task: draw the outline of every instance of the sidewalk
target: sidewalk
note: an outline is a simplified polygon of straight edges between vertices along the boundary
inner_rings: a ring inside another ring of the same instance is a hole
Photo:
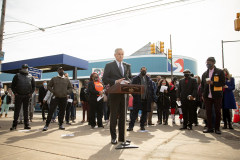
[[[203,125],[193,127],[193,131],[179,131],[180,125],[177,115],[176,125],[172,125],[171,119],[169,117],[169,125],[167,126],[155,124],[154,126],[146,126],[146,130],[150,132],[139,132],[140,127],[137,121],[133,131],[127,133],[127,139],[131,140],[133,145],[137,145],[139,148],[121,150],[115,150],[116,145],[112,145],[110,142],[111,138],[108,124],[104,123],[104,128],[97,128],[93,129],[86,123],[80,123],[82,119],[82,111],[77,109],[77,116],[76,123],[69,125],[65,125],[66,130],[59,130],[57,123],[51,123],[48,131],[43,132],[42,129],[45,123],[41,120],[41,113],[34,113],[34,121],[29,125],[33,128],[29,131],[23,131],[24,124],[18,125],[17,131],[10,131],[9,128],[11,127],[13,118],[13,111],[10,111],[8,117],[0,118],[0,160],[22,160],[44,160],[48,159],[55,160],[55,159],[62,160],[84,159],[99,160],[113,160],[117,159],[124,160],[142,160],[177,159],[212,159],[235,159],[239,159],[240,155],[240,127],[235,127],[235,130],[222,130],[222,134],[218,135],[214,133],[208,134],[202,134]],[[157,121],[157,117],[155,113],[153,116],[153,123]],[[74,134],[74,136],[63,137],[61,136],[67,134]],[[199,120],[200,124],[203,120]]]

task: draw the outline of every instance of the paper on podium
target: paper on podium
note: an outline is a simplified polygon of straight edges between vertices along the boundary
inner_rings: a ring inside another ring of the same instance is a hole
[[[168,87],[166,86],[161,86],[160,91],[161,92],[165,92],[163,91],[168,89]]]
[[[123,80],[123,82],[122,80],[120,84],[127,84],[131,83],[127,80]]]

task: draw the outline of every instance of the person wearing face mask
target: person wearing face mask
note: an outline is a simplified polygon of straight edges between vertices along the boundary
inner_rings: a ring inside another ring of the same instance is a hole
[[[102,123],[103,111],[103,97],[101,100],[97,101],[98,97],[103,95],[103,86],[100,81],[97,73],[93,72],[90,76],[89,82],[88,85],[89,98],[90,114],[90,123],[92,128],[94,128],[96,124],[95,117],[95,113],[97,113],[97,122],[98,128],[100,127],[104,128],[104,127]]]
[[[164,118],[165,116],[165,120],[164,125],[168,125],[169,110],[170,106],[170,99],[169,101],[170,96],[170,92],[169,83],[164,79],[162,79],[159,84],[157,91],[158,98],[157,102],[159,107],[160,119],[159,125],[160,124],[162,124],[162,114],[163,116]],[[167,88],[163,90],[162,89],[163,87]]]
[[[43,131],[47,131],[48,129],[48,127],[51,121],[51,119],[55,110],[58,105],[59,107],[58,119],[59,125],[59,129],[64,130],[65,128],[63,125],[63,123],[64,115],[67,104],[67,95],[71,94],[72,90],[73,89],[72,84],[69,79],[64,76],[64,69],[63,67],[59,67],[57,71],[58,71],[58,76],[53,77],[49,82],[47,86],[47,89],[53,94],[52,98],[51,96],[50,109],[47,117],[46,124],[43,129]]]
[[[192,130],[193,118],[193,107],[195,104],[195,100],[197,96],[197,83],[195,79],[191,77],[190,78],[190,73],[191,73],[189,69],[187,69],[183,71],[184,75],[185,78],[181,79],[179,82],[179,87],[177,93],[177,101],[181,101],[181,106],[183,114],[183,126],[179,129],[182,130],[187,129]]]
[[[176,87],[177,77],[174,77],[172,81],[171,81],[169,85],[170,85],[170,95],[171,107],[171,111],[172,123],[175,124],[175,111],[176,107],[177,103],[176,105],[177,95],[177,89]]]
[[[206,111],[207,115],[207,129],[202,132],[205,133],[209,133],[214,132],[212,125],[212,108],[214,104],[214,106],[216,118],[215,127],[215,133],[217,134],[221,134],[220,128],[221,112],[222,104],[223,92],[223,88],[225,85],[225,76],[224,71],[220,69],[215,67],[215,65],[216,61],[214,57],[208,57],[206,65],[208,69],[203,73],[202,78],[201,87],[201,91],[203,94],[202,98],[205,104]]]
[[[223,88],[223,94],[222,107],[223,119],[224,125],[223,129],[227,129],[227,121],[228,123],[229,129],[233,129],[232,124],[232,119],[230,115],[231,108],[232,109],[237,109],[236,106],[235,98],[234,97],[233,90],[235,90],[235,82],[234,78],[230,75],[228,70],[225,68],[223,69],[225,76],[226,84]]]
[[[11,104],[11,97],[8,93],[8,91],[5,91],[5,92],[4,96],[3,94],[1,98],[2,100],[1,111],[0,118],[1,118],[4,111],[5,111],[5,116],[6,118],[8,113],[9,107],[10,102]]]
[[[39,88],[39,103],[42,110],[42,117],[43,121],[46,120],[45,114],[45,110],[48,110],[48,107],[45,107],[48,105],[44,105],[43,100],[46,95],[48,91],[47,86],[47,81],[44,81],[43,84],[43,86]]]
[[[138,116],[139,109],[140,110],[142,111],[142,115],[140,121],[140,130],[145,130],[145,127],[144,127],[146,120],[147,116],[147,112],[151,112],[151,103],[153,102],[154,94],[154,90],[152,84],[152,80],[146,75],[147,71],[147,69],[146,67],[142,67],[140,71],[140,74],[133,78],[132,84],[136,84],[143,85],[145,90],[143,94],[132,94],[133,98],[133,110],[131,116],[131,120],[129,124],[129,129],[128,127],[127,131],[132,131],[135,123],[135,121]]]
[[[12,127],[11,126],[10,130],[16,130],[17,126],[17,121],[19,116],[20,108],[21,110],[21,106],[23,103],[24,119],[24,129],[31,129],[30,125],[29,127],[28,112],[28,108],[29,100],[32,94],[35,90],[35,80],[31,74],[29,74],[28,69],[28,65],[23,63],[22,68],[19,73],[16,74],[13,79],[11,87],[13,94],[14,92],[15,98],[15,102],[14,119]]]

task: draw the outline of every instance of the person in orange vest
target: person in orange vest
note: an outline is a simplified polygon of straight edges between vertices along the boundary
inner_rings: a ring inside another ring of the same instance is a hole
[[[89,98],[90,114],[90,123],[92,128],[96,127],[95,114],[97,111],[97,123],[98,127],[100,127],[104,128],[103,123],[102,125],[103,109],[103,98],[98,101],[99,96],[102,96],[103,94],[103,86],[101,82],[100,81],[99,77],[97,73],[93,72],[90,76],[89,82],[88,85]]]

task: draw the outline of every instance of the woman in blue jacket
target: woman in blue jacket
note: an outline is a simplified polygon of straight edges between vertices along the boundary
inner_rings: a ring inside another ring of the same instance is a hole
[[[233,91],[234,89],[235,91],[235,86],[234,77],[233,79],[226,68],[223,69],[225,75],[226,83],[226,84],[223,88],[223,98],[222,107],[223,117],[224,125],[223,129],[227,129],[227,119],[228,121],[229,129],[233,129],[232,125],[231,121],[232,122],[230,115],[230,109],[236,109],[236,105],[234,96]]]

